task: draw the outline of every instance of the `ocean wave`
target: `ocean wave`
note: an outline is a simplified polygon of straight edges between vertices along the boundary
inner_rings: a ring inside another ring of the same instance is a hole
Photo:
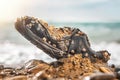
[[[22,64],[28,61],[28,60],[35,59],[43,60],[47,62],[55,61],[56,60],[51,58],[42,51],[40,50],[36,47],[32,45],[21,45],[15,44],[8,42],[4,42],[6,43],[1,43],[0,46],[0,58],[1,56],[0,60],[0,64],[9,65],[18,65],[22,63]],[[108,50],[111,54],[111,59],[109,60],[109,64],[113,64],[112,63],[119,65],[120,64],[119,60],[120,62],[120,57],[119,59],[120,53],[119,55],[120,51],[120,44],[114,43],[115,42],[111,43],[102,42],[98,44],[95,44],[91,45],[92,49],[96,50],[94,51],[104,50]]]
[[[95,42],[93,43],[97,42],[95,43],[104,42],[102,41],[111,42],[109,43],[114,42],[119,42],[120,40],[120,36],[117,35],[120,35],[120,26],[119,28],[117,27],[118,28],[106,26],[98,26],[100,27],[96,26],[97,27],[93,26],[88,26],[90,27],[83,26],[79,26],[81,27],[77,27],[87,34],[91,41]]]
[[[1,56],[0,60],[0,64],[9,65],[18,65],[22,63],[23,65],[23,62],[26,62],[32,59],[38,59],[43,60],[47,62],[50,62],[56,60],[51,58],[47,55],[45,54],[44,53],[44,52],[40,50],[36,47],[32,45],[20,45],[8,42],[7,42],[0,44],[0,58]]]

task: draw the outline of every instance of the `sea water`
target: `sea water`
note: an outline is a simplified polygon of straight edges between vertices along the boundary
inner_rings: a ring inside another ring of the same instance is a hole
[[[47,62],[55,61],[56,60],[51,58],[42,51],[32,44],[17,32],[14,27],[14,24],[10,23],[7,23],[3,25],[0,25],[0,64],[9,65],[18,65],[22,63],[24,63],[32,59],[36,59],[43,60]],[[104,50],[109,50],[107,51],[111,53],[111,59],[109,60],[109,64],[113,64],[120,65],[120,57],[119,59],[120,53],[120,23],[51,23],[49,24],[54,25],[58,27],[66,27],[79,28],[79,29],[87,34],[89,38],[91,44],[91,48],[95,50],[95,51]]]

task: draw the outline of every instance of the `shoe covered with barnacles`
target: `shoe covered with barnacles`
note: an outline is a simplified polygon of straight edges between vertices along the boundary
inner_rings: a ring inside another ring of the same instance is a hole
[[[53,26],[48,25],[45,21],[41,20],[38,20],[37,18],[25,16],[26,17],[20,18],[18,18],[15,24],[16,29],[27,39],[32,43],[38,47],[38,48],[42,50],[46,53],[53,58],[54,58],[58,59],[63,58],[76,54],[82,54],[84,58],[85,57],[95,58],[104,59],[102,60],[106,61],[108,60],[110,55],[107,51],[103,51],[95,52],[95,51],[91,49],[89,41],[87,35],[80,30],[76,28],[65,27],[61,28],[56,28]]]

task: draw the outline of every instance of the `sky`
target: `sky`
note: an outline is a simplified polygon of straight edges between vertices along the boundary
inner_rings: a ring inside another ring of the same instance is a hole
[[[15,21],[17,17],[26,16],[33,16],[39,18],[41,18],[48,21],[59,22],[120,22],[120,0],[0,0],[0,23],[5,22],[11,22]]]

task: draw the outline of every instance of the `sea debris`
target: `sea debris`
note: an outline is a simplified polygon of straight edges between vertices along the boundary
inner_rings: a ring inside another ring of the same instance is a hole
[[[49,25],[48,24],[47,22],[40,19],[38,21],[38,19],[33,17],[25,16],[25,17],[17,19],[16,23],[15,24],[15,28],[27,39],[32,43],[38,47],[38,48],[42,50],[51,57],[54,58],[58,59],[58,60],[62,58],[66,58],[75,54],[82,54],[83,57],[88,57],[92,60],[90,61],[95,61],[95,58],[101,59],[105,62],[107,62],[109,60],[110,54],[109,52],[105,50],[103,51],[95,51],[90,47],[90,43],[88,38],[86,34],[79,29],[77,28],[64,27],[62,28],[57,28],[53,26]]]

